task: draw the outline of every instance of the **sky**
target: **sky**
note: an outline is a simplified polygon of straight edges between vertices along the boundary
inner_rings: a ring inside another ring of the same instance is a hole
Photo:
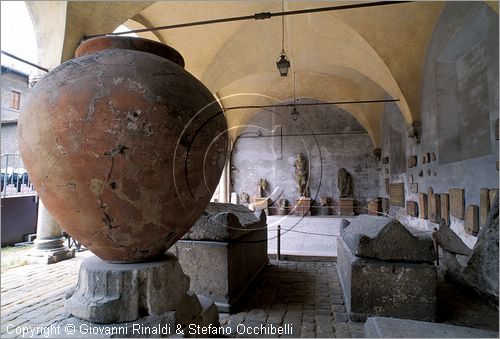
[[[34,28],[28,11],[23,1],[1,1],[1,35],[0,40],[1,50],[5,51],[31,62],[38,64],[37,55],[37,46]],[[1,57],[1,64],[7,66],[14,68],[28,74],[37,74],[37,69],[15,60],[2,54]]]

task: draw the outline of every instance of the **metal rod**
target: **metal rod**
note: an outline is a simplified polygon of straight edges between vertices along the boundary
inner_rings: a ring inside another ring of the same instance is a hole
[[[138,33],[187,27],[213,24],[237,21],[248,20],[255,19],[253,20],[269,19],[273,17],[279,16],[296,15],[329,11],[359,8],[381,6],[412,2],[414,1],[380,1],[378,2],[354,4],[350,5],[334,6],[315,8],[282,12],[262,12],[251,15],[232,17],[216,19],[169,25],[140,29],[132,30],[121,32],[100,34],[84,36],[84,39],[88,39],[108,35],[121,35],[133,33]]]
[[[281,257],[280,249],[281,243],[281,238],[280,240],[281,234],[281,227],[279,224],[277,227],[277,261],[280,261]]]
[[[224,110],[248,109],[271,108],[287,107],[302,106],[310,106],[331,105],[354,104],[362,104],[377,103],[392,102],[396,102],[401,101],[398,99],[383,99],[379,100],[367,100],[349,101],[327,102],[305,103],[276,104],[274,105],[253,105],[241,106],[225,107]]]
[[[369,132],[364,131],[361,131],[357,132],[336,132],[318,133],[314,133],[294,134],[290,134],[272,135],[244,136],[239,137],[242,139],[247,138],[265,138],[282,137],[311,136],[319,136],[340,135],[357,135],[366,134]]]
[[[2,50],[1,53],[6,55],[12,58],[27,64],[31,66],[46,72],[49,72],[49,70],[45,68],[30,62],[14,55],[10,53],[6,52]]]

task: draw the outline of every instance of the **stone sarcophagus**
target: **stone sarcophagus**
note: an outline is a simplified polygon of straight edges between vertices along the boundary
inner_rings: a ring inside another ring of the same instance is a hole
[[[191,290],[196,293],[205,295],[213,299],[221,312],[230,312],[260,272],[266,265],[268,261],[267,250],[267,238],[266,215],[264,211],[253,212],[244,206],[225,203],[210,203],[204,213],[186,235],[169,250],[175,253],[184,271],[191,279]]]
[[[417,236],[396,220],[391,218],[365,215],[356,217],[350,224],[345,219],[342,224],[341,235],[338,239],[338,251],[337,266],[340,278],[347,310],[351,319],[355,321],[363,321],[368,316],[385,316],[430,321],[435,320],[437,272],[434,264],[435,254],[433,243],[430,236]]]

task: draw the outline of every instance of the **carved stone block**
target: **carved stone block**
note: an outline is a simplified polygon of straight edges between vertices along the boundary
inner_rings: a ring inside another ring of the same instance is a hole
[[[427,219],[428,217],[428,207],[427,194],[423,193],[419,193],[419,217],[423,219]]]
[[[311,214],[311,198],[299,197],[301,198],[296,199],[295,211],[295,215],[300,216],[306,216],[304,215],[310,216]]]
[[[481,188],[480,193],[480,200],[479,223],[480,227],[484,226],[486,222],[490,208],[490,201],[489,199],[490,197],[488,188]]]
[[[414,217],[418,217],[418,206],[417,202],[413,201],[407,201],[406,204],[406,211],[407,215]]]
[[[368,201],[368,214],[371,215],[380,215],[381,209],[381,200],[378,198],[374,198],[376,199],[370,199],[372,200]]]
[[[440,194],[441,206],[441,218],[445,220],[445,223],[448,227],[450,224],[450,211],[449,206],[450,208],[449,201],[449,194],[445,193],[441,193],[443,194]]]
[[[453,189],[449,189],[450,207],[450,214],[455,217],[463,220],[464,218],[465,205],[464,194],[464,189],[456,188],[451,188]]]
[[[498,189],[494,188],[496,189],[490,189],[489,193],[490,209],[491,209],[495,200],[496,194],[498,193]]]
[[[432,193],[428,195],[428,206],[429,220],[434,223],[440,223],[441,219],[441,207],[440,196],[441,195]]]
[[[390,202],[388,198],[382,198],[381,201],[382,212],[387,214],[389,212],[390,206]]]
[[[476,205],[470,205],[467,207],[464,226],[465,230],[468,234],[477,235],[477,234],[479,230],[479,207]]]
[[[354,199],[350,198],[340,198],[339,201],[339,207],[340,215],[343,215],[350,216],[354,215]]]
[[[410,186],[410,191],[413,193],[418,193],[418,183],[411,183]]]
[[[404,183],[394,183],[390,184],[390,201],[391,205],[403,207],[405,206],[405,200]]]
[[[499,140],[499,119],[496,119],[495,124],[495,139],[498,140]]]
[[[408,159],[408,168],[412,168],[416,166],[417,164],[417,156],[413,155],[414,156],[409,156]]]

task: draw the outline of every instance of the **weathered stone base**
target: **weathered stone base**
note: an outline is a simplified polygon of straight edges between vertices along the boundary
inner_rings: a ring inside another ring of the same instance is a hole
[[[364,328],[364,333],[366,338],[498,338],[498,332],[466,327],[411,320],[380,317],[369,317],[366,322]]]
[[[62,238],[46,239],[38,240],[37,238],[34,242],[36,246],[29,254],[30,256],[35,257],[37,263],[51,264],[59,262],[65,260],[69,259],[74,258],[75,254],[75,250],[67,248],[64,243],[64,238]]]
[[[172,253],[168,253],[157,261],[131,264],[115,264],[106,262],[94,256],[86,259],[81,264],[78,283],[74,290],[68,293],[65,308],[68,317],[61,321],[61,325],[72,324],[79,330],[83,329],[82,336],[87,328],[107,330],[103,337],[153,337],[178,335],[175,330],[179,330],[191,324],[205,326],[209,325],[218,326],[218,314],[217,309],[211,300],[205,297],[196,295],[189,292],[189,277],[184,274],[176,257]],[[141,325],[148,327],[146,334],[133,330],[141,327]],[[154,327],[164,330],[152,333]],[[114,333],[110,329],[115,328]]]
[[[208,296],[214,300],[220,312],[230,312],[238,302],[261,271],[268,264],[267,249],[267,237],[266,228],[229,242],[202,241],[180,240],[170,249],[176,253],[186,274],[191,277],[191,290],[196,293]]]
[[[338,251],[337,266],[345,301],[345,305],[350,318],[354,321],[364,321],[366,317],[375,315],[431,321],[435,320],[436,306],[436,293],[437,275],[436,268],[433,264],[423,263],[397,262],[389,262],[373,259],[355,257],[343,240],[339,236],[337,249]]]

